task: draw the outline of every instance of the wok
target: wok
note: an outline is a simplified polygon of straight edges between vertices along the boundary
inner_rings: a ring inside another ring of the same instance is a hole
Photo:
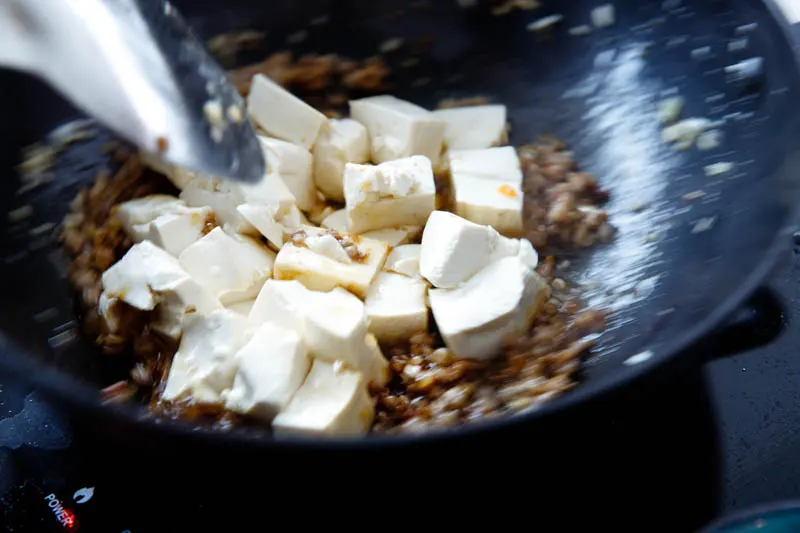
[[[432,108],[440,98],[482,95],[508,106],[514,145],[523,144],[543,134],[554,134],[568,143],[582,167],[593,173],[610,193],[609,216],[617,231],[613,242],[572,256],[575,280],[587,286],[589,303],[612,308],[611,328],[598,339],[598,349],[585,365],[578,388],[530,413],[446,431],[420,435],[331,442],[275,441],[266,433],[196,431],[185,423],[152,420],[140,406],[102,406],[96,390],[126,375],[122,362],[100,356],[90,340],[77,336],[72,294],[65,278],[65,257],[45,223],[60,223],[70,199],[105,163],[97,154],[105,135],[71,146],[53,168],[55,179],[23,193],[14,168],[21,148],[78,113],[41,84],[20,74],[1,72],[3,103],[0,198],[4,213],[30,204],[34,214],[21,222],[7,222],[2,232],[2,310],[0,314],[0,366],[58,397],[62,405],[130,427],[218,441],[280,447],[355,447],[427,441],[538,423],[592,402],[629,383],[665,373],[675,363],[700,364],[705,350],[724,354],[770,340],[779,328],[781,308],[760,286],[782,254],[789,254],[800,175],[800,114],[794,111],[800,96],[800,79],[794,47],[799,33],[775,2],[750,0],[647,2],[617,0],[615,25],[581,36],[570,35],[568,28],[589,22],[589,12],[598,2],[543,0],[541,9],[492,16],[489,4],[462,7],[456,1],[341,1],[269,2],[185,0],[176,3],[203,38],[241,27],[268,30],[262,50],[247,52],[240,60],[248,63],[285,48],[298,52],[338,53],[355,59],[374,55],[388,39],[403,38],[400,48],[383,53],[393,69],[393,94]],[[677,151],[661,141],[657,102],[678,93],[686,99],[684,115],[723,120],[724,141],[716,149]],[[564,16],[548,35],[526,30],[527,23],[552,13]],[[760,69],[739,76],[724,67],[755,57]],[[722,161],[735,163],[731,172],[707,178],[704,166]],[[418,66],[401,66],[413,50],[423,52]],[[691,201],[684,196],[700,189],[706,194]]]

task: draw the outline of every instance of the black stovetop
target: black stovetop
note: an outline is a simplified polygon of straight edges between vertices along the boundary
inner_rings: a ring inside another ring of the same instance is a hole
[[[456,517],[473,519],[548,513],[559,531],[583,523],[614,526],[617,531],[690,531],[723,514],[761,503],[800,496],[800,409],[796,409],[800,395],[800,326],[791,323],[800,313],[800,255],[777,271],[770,285],[787,306],[785,332],[769,346],[709,363],[702,369],[675,374],[655,390],[618,399],[613,407],[569,422],[548,434],[526,438],[519,434],[471,449],[454,443],[436,451],[391,449],[388,456],[353,456],[326,471],[318,464],[271,464],[268,453],[242,454],[228,449],[196,450],[183,444],[163,450],[158,443],[137,441],[124,449],[95,440],[96,427],[66,418],[36,391],[0,378],[0,444],[0,526],[0,530],[25,532],[70,531],[134,532],[230,530],[231,521],[266,525],[282,515],[308,521],[320,517],[375,524],[365,518],[370,510],[385,516],[384,509],[446,509],[459,504],[460,513],[440,512],[438,518],[453,521]],[[323,506],[339,510],[337,514],[320,513]]]

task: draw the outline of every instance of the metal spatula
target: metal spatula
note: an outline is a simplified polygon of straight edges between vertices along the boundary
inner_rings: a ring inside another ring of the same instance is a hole
[[[265,175],[265,163],[260,144],[248,119],[242,98],[228,81],[224,72],[193,35],[173,6],[163,0],[0,0],[0,65],[27,71],[46,80],[77,106],[122,137],[145,151],[160,154],[165,161],[200,173],[245,181],[258,181]]]

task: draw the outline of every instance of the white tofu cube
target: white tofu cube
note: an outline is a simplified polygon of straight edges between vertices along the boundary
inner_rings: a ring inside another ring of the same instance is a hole
[[[285,241],[285,226],[278,221],[281,217],[278,206],[265,204],[242,204],[237,207],[238,213],[250,224],[258,230],[268,241],[272,245],[279,250]]]
[[[384,242],[391,248],[398,246],[407,244],[418,238],[420,234],[421,226],[415,226],[407,225],[394,228],[387,228],[368,231],[361,234],[363,237]]]
[[[243,236],[230,236],[220,228],[216,228],[208,234],[184,250],[179,257],[180,263],[189,274],[218,297],[224,305],[250,299],[257,295],[266,279],[271,276],[275,254],[255,241]]]
[[[317,187],[327,198],[340,202],[344,202],[343,177],[345,163],[367,163],[370,157],[368,136],[366,128],[360,123],[351,119],[334,119],[328,121],[323,127],[313,149],[314,167],[314,181]]]
[[[311,365],[307,349],[296,332],[267,323],[260,326],[248,343],[236,353],[235,360],[238,367],[232,387],[227,395],[225,405],[227,409],[240,414],[248,415],[265,422],[269,422],[288,405],[291,399],[303,383]]]
[[[389,344],[408,339],[414,334],[427,331],[428,325],[428,310],[426,302],[427,284],[421,280],[390,272],[380,272],[370,287],[365,303],[366,312],[369,319],[369,331],[376,336],[381,343]]]
[[[225,307],[230,310],[238,313],[248,318],[254,305],[256,300],[254,299],[236,302]]]
[[[369,285],[383,266],[388,250],[387,244],[378,241],[354,236],[357,246],[367,255],[363,260],[346,263],[316,252],[301,244],[286,242],[276,257],[274,268],[274,278],[280,280],[297,280],[310,290],[328,291],[338,286],[348,290],[361,298],[365,298]]]
[[[299,208],[305,210],[312,210],[319,202],[312,172],[312,155],[308,150],[294,144],[276,139],[264,137],[259,137],[263,148],[268,166],[268,176],[278,176],[293,195]],[[273,198],[260,198],[260,200],[274,203]],[[253,196],[246,199],[253,202]]]
[[[103,319],[109,331],[115,333],[119,330],[121,323],[120,308],[121,304],[118,298],[106,292],[102,292],[99,299],[97,309],[99,314]]]
[[[222,305],[217,298],[189,276],[173,283],[169,291],[163,291],[159,294],[160,300],[156,309],[157,317],[155,321],[151,323],[151,328],[162,335],[175,341],[180,340],[183,330],[183,322],[186,315],[195,313],[200,314],[207,314],[218,309],[222,309]]]
[[[383,385],[388,379],[388,363],[383,356],[374,338],[369,340],[367,318],[363,303],[344,289],[337,288],[329,292],[310,291],[296,281],[268,280],[257,298],[249,317],[252,324],[270,323],[296,331],[306,344],[312,356],[330,362],[339,362],[363,373],[365,379]]]
[[[294,143],[310,151],[316,139],[322,126],[328,120],[325,116],[263,75],[257,73],[253,78],[247,100],[247,107],[251,116],[258,126],[264,130],[268,135]]]
[[[364,98],[350,102],[351,117],[365,126],[369,134],[371,150],[371,158],[373,162],[380,163],[416,155],[426,156],[434,165],[438,164],[444,137],[445,124],[429,111],[412,103],[398,99],[392,96],[383,95]]]
[[[523,228],[523,214],[524,194],[520,186],[510,183],[503,183],[485,178],[454,174],[452,178],[456,202],[455,214],[476,223],[490,226],[504,235],[512,237],[521,235]]]
[[[433,211],[423,233],[420,251],[420,274],[437,288],[454,288],[471,277],[487,265],[496,246],[497,236],[487,227],[470,222],[449,212],[441,211]]]
[[[464,150],[483,149],[504,144],[507,140],[507,113],[505,105],[485,105],[435,110],[432,115],[445,123],[444,139],[447,150]]]
[[[387,257],[384,267],[384,271],[392,272],[410,277],[420,277],[420,263],[421,245],[417,244],[407,244],[396,247],[392,250]]]
[[[184,318],[184,333],[178,350],[174,357],[162,398],[167,401],[190,399],[198,404],[218,404],[222,402],[221,394],[232,386],[236,371],[235,355],[244,344],[248,342],[251,335],[248,320],[237,313],[224,309],[205,314],[191,313]]]
[[[348,291],[338,287],[328,292],[313,292],[314,303],[304,308],[304,327],[303,338],[315,357],[329,362],[342,361],[354,370],[361,370],[361,360],[365,337],[368,332],[368,323],[364,303]]]
[[[325,228],[332,229],[340,233],[344,233],[349,231],[347,220],[347,213],[345,209],[341,209],[334,212],[328,216],[322,221],[321,226]]]
[[[150,228],[136,228],[140,226],[148,224],[160,216],[167,214],[174,214],[183,212],[187,206],[185,202],[173,196],[167,195],[152,195],[124,202],[116,206],[114,214],[128,234],[135,240],[140,241],[146,239],[146,233]]]
[[[154,310],[160,299],[159,293],[171,290],[175,284],[189,277],[188,273],[182,268],[177,259],[148,241],[144,241],[131,247],[123,257],[103,273],[102,282],[104,290],[110,298],[114,297],[140,310]]]
[[[297,207],[296,205],[292,205],[287,212],[279,216],[278,221],[283,224],[287,231],[291,231],[310,225],[309,221]]]
[[[187,207],[183,213],[162,215],[148,224],[147,239],[163,249],[172,255],[177,257],[188,246],[200,239],[214,219],[213,212],[210,207],[194,208]]]
[[[476,224],[451,213],[443,211],[435,211],[431,216],[422,236],[419,265],[421,275],[437,288],[453,288],[466,281],[487,265],[502,258],[512,256],[518,257],[529,268],[535,268],[538,262],[538,256],[528,240],[510,239],[502,236],[489,226]]]
[[[319,360],[315,360],[304,383],[296,393],[286,408],[277,415],[273,421],[273,430],[277,436],[296,434],[311,436],[356,436],[366,434],[370,427],[374,416],[374,408],[370,397],[366,389],[366,383],[361,374],[342,368],[335,369],[333,364]]]
[[[408,158],[387,162],[376,166],[347,163],[345,167],[344,182],[348,222],[351,232],[360,233],[371,230],[408,225],[424,226],[430,213],[435,209],[436,192],[430,160],[423,156],[413,156]]]
[[[505,146],[474,150],[450,150],[449,155],[449,166],[454,179],[458,176],[480,177],[514,185],[519,187],[524,179],[519,158],[514,147]]]
[[[545,281],[517,256],[503,258],[492,263],[455,289],[433,289],[429,291],[430,304],[438,329],[448,348],[456,357],[468,359],[489,359],[499,354],[504,344],[527,332],[544,302],[549,298],[549,289]]]
[[[198,207],[209,206],[213,211],[217,222],[227,230],[234,232],[252,235],[259,235],[258,231],[237,211],[237,207],[240,203],[232,193],[209,190],[194,186],[194,181],[181,192],[181,197],[188,205]]]
[[[595,28],[603,28],[611,26],[615,24],[615,9],[613,4],[604,4],[590,10],[590,17]]]

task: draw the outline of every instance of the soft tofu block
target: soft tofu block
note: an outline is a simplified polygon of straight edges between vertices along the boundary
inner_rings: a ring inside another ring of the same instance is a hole
[[[349,163],[345,165],[344,183],[349,230],[360,234],[370,230],[396,227],[406,225],[424,226],[430,213],[435,209],[436,192],[430,160],[423,156],[414,156],[376,165],[361,165]]]
[[[254,240],[239,235],[233,236],[227,234],[220,228],[216,228],[208,234],[184,250],[179,257],[180,263],[191,276],[217,296],[224,305],[254,298],[257,295],[266,279],[271,276],[275,254]]]
[[[420,277],[420,263],[421,245],[417,244],[405,244],[397,247],[392,250],[387,257],[384,267],[384,271],[392,272],[410,277]]]
[[[270,136],[297,144],[307,150],[311,149],[319,133],[322,126],[327,120],[325,116],[263,75],[257,73],[253,78],[247,100],[247,107],[251,116],[258,126]]]
[[[519,236],[522,231],[522,214],[524,195],[522,188],[522,171],[516,151],[513,147],[499,147],[480,150],[463,150],[450,152],[450,168],[454,198],[456,206],[455,211],[459,216],[480,224],[490,225],[505,236]]]
[[[251,336],[248,320],[239,314],[229,310],[222,309],[206,314],[191,313],[184,320],[184,332],[179,348],[174,357],[162,398],[168,401],[182,400],[191,398],[196,404],[222,404],[221,394],[232,386],[236,372],[236,364],[235,355]]]
[[[347,219],[347,213],[345,209],[341,209],[333,212],[322,221],[321,226],[325,228],[332,229],[341,233],[349,231]]]
[[[187,207],[181,214],[166,214],[159,217],[147,224],[147,234],[146,238],[172,255],[177,257],[188,246],[200,239],[214,219],[213,212],[210,207],[191,208]]]
[[[332,363],[338,361],[349,368],[362,372],[366,379],[382,385],[388,380],[388,364],[374,339],[369,339],[367,318],[364,304],[352,294],[340,288],[327,292],[311,291],[296,281],[267,280],[249,315],[252,324],[273,323],[285,329],[294,330],[303,340],[312,356]]]
[[[329,291],[336,287],[342,287],[361,298],[365,297],[370,284],[383,265],[388,251],[388,246],[382,242],[353,236],[358,247],[366,255],[363,260],[357,261],[343,262],[312,250],[305,245],[288,242],[281,248],[276,258],[274,268],[274,278],[280,280],[297,280],[310,290]]]
[[[437,165],[444,138],[445,124],[429,111],[412,103],[386,95],[381,95],[350,101],[351,118],[365,125],[369,134],[372,162],[380,163],[416,155],[426,156],[433,164]]]
[[[268,176],[278,176],[295,198],[297,206],[303,210],[312,210],[319,201],[312,173],[312,155],[308,150],[286,141],[261,136],[259,138],[263,148],[268,167]],[[264,195],[261,201],[269,201],[272,199]],[[252,195],[246,199],[253,201]],[[251,184],[244,187],[253,187]]]
[[[237,207],[240,203],[234,195],[228,192],[216,191],[194,186],[196,182],[191,182],[181,193],[181,197],[188,205],[198,207],[209,206],[213,211],[217,222],[229,231],[252,235],[260,233],[237,211]]]
[[[370,288],[365,303],[366,312],[369,319],[369,330],[382,343],[388,344],[409,339],[414,334],[427,331],[428,323],[428,309],[426,303],[427,284],[421,280],[390,272],[380,272]]]
[[[520,162],[515,148],[508,146],[503,147],[496,147],[477,150],[450,150],[449,155],[449,168],[454,179],[460,175],[485,178],[518,186],[522,184],[523,176]]]
[[[361,234],[363,237],[384,242],[391,248],[398,246],[407,244],[418,238],[422,227],[407,225],[394,228],[387,228],[368,231]]]
[[[143,227],[162,215],[182,213],[188,205],[180,199],[169,195],[151,195],[142,198],[138,198],[121,203],[115,207],[115,215],[126,231],[134,240],[139,241],[146,239],[149,227]]]
[[[303,383],[311,364],[307,349],[297,333],[267,322],[260,326],[248,343],[237,352],[235,358],[237,369],[233,384],[226,398],[225,408],[237,413],[251,416],[263,422],[269,422],[283,409],[288,405],[291,399]]]
[[[476,224],[454,214],[443,211],[435,211],[431,216],[422,236],[419,265],[421,275],[437,288],[453,288],[466,281],[490,263],[505,257],[516,256],[531,269],[537,267],[538,257],[529,241],[503,237],[489,226]]]
[[[489,359],[499,354],[504,344],[528,331],[542,305],[549,297],[549,289],[545,281],[533,270],[523,263],[518,256],[504,258],[492,263],[455,289],[433,289],[429,291],[430,304],[438,329],[448,348],[456,357],[467,359]]]
[[[228,309],[238,313],[248,318],[255,303],[255,299],[251,299],[234,303],[225,307]]]
[[[285,236],[285,226],[279,221],[282,215],[278,206],[267,204],[257,204],[242,204],[237,207],[238,213],[250,224],[257,229],[260,234],[264,236],[271,245],[278,249],[283,245]]]
[[[328,292],[318,292],[313,294],[314,302],[304,309],[305,318],[303,337],[315,357],[329,362],[342,361],[354,370],[361,370],[361,361],[365,337],[368,332],[368,323],[364,303],[348,291],[338,287]]]
[[[159,247],[148,241],[144,241],[131,247],[123,257],[104,272],[102,278],[103,290],[111,297],[115,297],[140,310],[154,310],[159,300],[159,293],[166,290],[170,290],[177,283],[189,277],[188,273],[182,268],[178,260]]]
[[[116,263],[106,270],[102,278],[105,299],[110,303],[118,300],[140,310],[157,310],[157,317],[151,326],[161,334],[174,339],[180,338],[184,315],[190,311],[204,313],[213,311],[222,307],[217,297],[201,285],[182,268],[177,259],[149,241],[144,241],[135,245]]]
[[[518,236],[522,233],[523,225],[523,206],[524,194],[519,185],[508,183],[503,183],[485,178],[453,174],[453,182],[456,204],[455,213],[460,216],[475,223],[490,226],[505,236],[513,237]]]
[[[435,110],[433,116],[445,123],[444,141],[448,150],[462,150],[483,149],[503,144],[507,141],[507,113],[505,105],[484,105]]]
[[[360,123],[351,119],[331,119],[323,127],[313,149],[314,167],[314,181],[317,187],[327,198],[339,202],[344,202],[343,178],[345,163],[365,163],[370,160],[369,141],[366,128]]]
[[[278,436],[297,434],[309,436],[356,436],[366,434],[370,427],[374,416],[374,408],[366,388],[367,384],[360,373],[341,368],[335,368],[333,364],[319,360],[315,360],[304,383],[296,393],[288,405],[273,421],[273,429]]]

